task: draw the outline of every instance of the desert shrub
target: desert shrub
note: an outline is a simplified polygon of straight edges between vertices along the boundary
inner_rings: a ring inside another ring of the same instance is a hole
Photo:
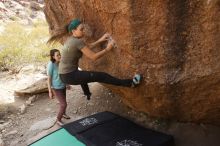
[[[59,47],[59,45],[55,43],[55,46],[48,46],[46,43],[48,39],[49,35],[47,22],[43,21],[38,21],[31,25],[32,26],[23,25],[17,22],[12,22],[7,25],[5,25],[5,29],[0,35],[0,43],[1,47],[0,52],[0,64],[1,70],[18,70],[23,66],[27,64],[33,64],[46,62],[48,59],[48,53],[50,48],[53,47]]]

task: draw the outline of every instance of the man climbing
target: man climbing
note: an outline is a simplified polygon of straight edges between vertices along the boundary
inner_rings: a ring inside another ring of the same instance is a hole
[[[63,82],[67,84],[76,85],[81,85],[82,89],[88,100],[90,99],[91,93],[88,86],[88,83],[93,82],[97,82],[115,85],[118,86],[131,87],[135,87],[140,84],[141,79],[141,75],[137,74],[134,75],[133,79],[119,79],[108,74],[104,72],[86,71],[84,71],[78,70],[78,63],[80,58],[84,55],[90,59],[95,61],[96,60],[103,56],[114,48],[115,44],[114,40],[110,39],[111,38],[109,34],[105,34],[99,39],[95,42],[89,45],[86,45],[82,39],[84,35],[84,27],[80,20],[79,19],[75,19],[70,22],[70,23],[67,28],[67,30],[71,35],[64,43],[64,45],[61,51],[61,60],[59,66],[59,71],[60,77]],[[105,41],[108,41],[106,48],[100,51],[95,53],[90,49]]]

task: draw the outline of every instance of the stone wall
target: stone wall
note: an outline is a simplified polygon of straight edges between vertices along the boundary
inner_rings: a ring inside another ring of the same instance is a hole
[[[175,119],[185,121],[201,122],[215,124],[219,125],[220,121],[220,37],[220,0],[135,0],[72,0],[45,0],[45,12],[51,34],[58,28],[68,24],[71,19],[75,18],[79,18],[89,25],[92,33],[91,38],[96,39],[106,32],[110,32],[117,43],[118,48],[96,62],[92,62],[85,58],[82,59],[81,67],[86,70],[105,71],[115,76],[122,78],[131,78],[135,72],[141,73],[145,76],[142,84],[137,88],[133,89],[108,85],[114,92],[120,94],[123,98],[124,103],[138,111],[145,112],[151,116]]]

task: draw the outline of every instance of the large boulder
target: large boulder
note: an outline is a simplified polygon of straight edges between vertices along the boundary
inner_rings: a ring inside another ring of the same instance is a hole
[[[43,93],[48,92],[47,81],[47,77],[44,77],[40,79],[32,84],[28,86],[23,89],[17,90],[14,91],[14,95],[17,96],[33,95]]]
[[[137,0],[139,1],[131,0],[68,0],[46,0],[44,10],[51,34],[61,27],[68,24],[70,20],[77,17],[81,19],[90,26],[92,33],[92,38],[96,39],[106,32],[110,32],[117,43],[118,48],[96,62],[92,62],[83,57],[81,68],[88,70],[105,71],[115,76],[122,78],[131,78],[135,72],[142,73],[144,77],[142,84],[137,88],[133,89],[108,85],[113,91],[121,95],[126,104],[138,111],[144,112],[152,116],[166,118],[177,119],[183,121],[190,121],[216,124],[220,125],[220,47],[220,0],[207,1],[189,0]]]

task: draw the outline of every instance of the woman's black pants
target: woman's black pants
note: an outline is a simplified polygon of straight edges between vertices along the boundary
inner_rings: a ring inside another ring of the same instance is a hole
[[[118,86],[131,87],[132,85],[132,79],[119,79],[108,74],[103,72],[84,71],[83,71],[78,70],[65,74],[60,74],[60,77],[63,82],[67,84],[74,85],[81,85],[83,91],[85,95],[91,95],[88,85],[88,83],[93,82],[98,82],[103,83],[110,84]]]

